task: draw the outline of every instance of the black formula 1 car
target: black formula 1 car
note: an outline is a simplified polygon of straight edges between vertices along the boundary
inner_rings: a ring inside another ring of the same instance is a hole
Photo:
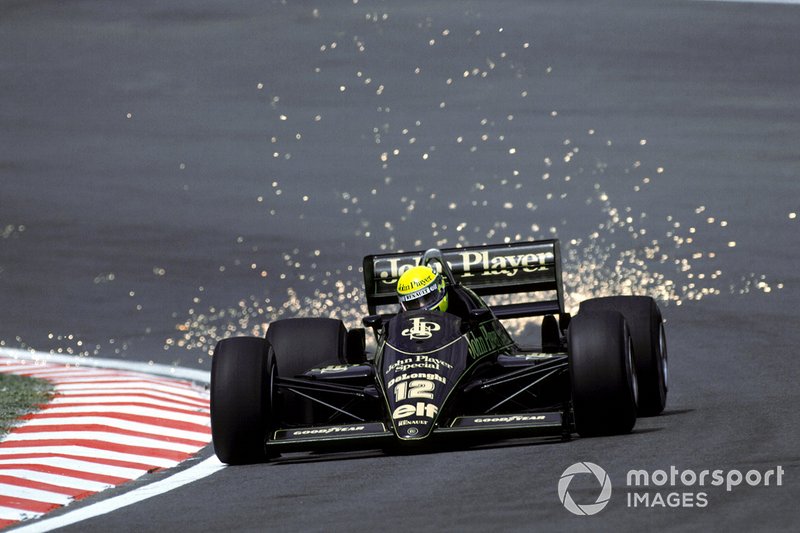
[[[363,269],[369,315],[362,320],[365,327],[347,330],[340,320],[325,318],[299,318],[274,321],[264,337],[238,337],[221,340],[214,349],[211,380],[211,420],[214,449],[221,462],[234,464],[266,461],[284,452],[369,449],[400,450],[443,443],[463,445],[513,437],[549,436],[567,440],[574,432],[583,437],[631,432],[638,416],[656,415],[664,409],[667,392],[667,352],[661,312],[652,298],[641,296],[618,296],[585,300],[574,319],[564,310],[559,241],[552,240],[366,256]],[[394,286],[403,271],[417,264],[432,266],[445,276],[449,301],[448,311],[399,311]],[[542,316],[541,346],[522,348],[501,324],[503,319]],[[482,296],[513,295],[503,305],[488,305]],[[373,331],[377,344],[373,354],[365,350],[366,329]],[[395,311],[378,314],[378,309]]]

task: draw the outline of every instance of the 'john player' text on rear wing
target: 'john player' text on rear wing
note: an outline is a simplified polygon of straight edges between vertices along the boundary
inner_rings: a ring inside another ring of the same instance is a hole
[[[457,282],[469,288],[480,296],[552,291],[556,297],[552,299],[491,306],[497,318],[511,318],[549,314],[562,314],[564,309],[559,240],[544,240],[520,243],[442,249],[443,256],[448,263]],[[377,306],[397,304],[395,289],[397,280],[404,271],[416,265],[423,255],[423,250],[401,253],[371,255],[364,258],[363,268],[368,307],[371,314],[375,314]]]

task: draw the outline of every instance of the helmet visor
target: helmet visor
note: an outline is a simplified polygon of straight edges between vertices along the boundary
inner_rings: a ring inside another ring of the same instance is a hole
[[[444,291],[439,282],[439,276],[437,276],[437,280],[429,286],[405,295],[400,296],[399,299],[402,308],[407,311],[422,309],[430,309],[434,307],[440,302],[444,295]]]

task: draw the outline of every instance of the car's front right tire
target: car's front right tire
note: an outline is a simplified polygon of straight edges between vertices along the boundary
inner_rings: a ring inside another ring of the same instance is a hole
[[[274,358],[270,356],[269,344],[265,339],[256,337],[236,337],[218,341],[212,359],[210,407],[212,436],[215,452],[220,461],[230,464],[248,464],[266,460],[265,442],[272,418],[272,377],[274,373]]]

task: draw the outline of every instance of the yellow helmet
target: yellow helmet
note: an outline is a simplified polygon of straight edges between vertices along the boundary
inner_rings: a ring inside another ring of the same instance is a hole
[[[446,311],[448,306],[448,301],[444,278],[428,266],[415,266],[403,273],[398,281],[396,290],[401,307],[407,311],[420,309]]]

